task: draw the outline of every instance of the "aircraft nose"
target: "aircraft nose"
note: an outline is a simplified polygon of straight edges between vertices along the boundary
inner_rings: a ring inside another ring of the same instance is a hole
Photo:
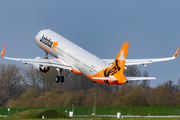
[[[41,38],[41,31],[35,36],[35,40],[36,44],[38,44]]]
[[[39,40],[39,36],[38,33],[35,37],[35,40],[36,44],[37,44]]]

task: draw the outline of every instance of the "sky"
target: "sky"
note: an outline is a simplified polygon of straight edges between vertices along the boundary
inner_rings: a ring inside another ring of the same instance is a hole
[[[78,45],[95,55],[101,58],[111,59],[115,59],[124,42],[129,42],[129,48],[127,56],[127,59],[154,58],[172,57],[180,45],[180,1],[178,0],[135,0],[80,0],[28,0],[30,1],[18,0],[14,1],[10,0],[2,0],[0,3],[0,48],[6,47],[5,56],[9,57],[28,58],[34,58],[38,56],[45,56],[44,51],[37,46],[35,42],[35,37],[38,32],[43,29],[50,29],[54,31]],[[147,70],[150,77],[156,77],[157,79],[150,82],[150,86],[154,87],[171,79],[176,85],[180,76],[180,53],[175,60],[164,62],[160,62],[151,64],[147,64],[147,68],[144,68],[142,64],[138,66],[142,71]],[[15,64],[21,67],[25,67],[22,63],[13,61],[5,60],[0,57],[0,63],[5,64]]]

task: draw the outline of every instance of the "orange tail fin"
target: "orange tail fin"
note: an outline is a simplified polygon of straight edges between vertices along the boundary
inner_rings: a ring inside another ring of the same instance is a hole
[[[119,75],[123,75],[124,67],[125,63],[128,50],[128,48],[129,44],[125,42],[124,43],[116,58],[114,62],[111,66],[112,67],[107,68],[105,71],[106,75],[105,73],[105,77],[111,76],[117,74],[119,77]]]
[[[124,43],[116,58],[112,66],[115,65],[113,66],[118,65],[120,66],[120,71],[119,69],[117,73],[120,73],[118,74],[123,75],[124,68],[126,60],[127,52],[128,52],[128,48],[129,44],[125,42]]]

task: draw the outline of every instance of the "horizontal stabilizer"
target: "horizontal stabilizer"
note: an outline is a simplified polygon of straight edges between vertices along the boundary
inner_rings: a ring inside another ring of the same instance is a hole
[[[113,82],[118,80],[113,76],[108,76],[110,77],[92,77],[92,79],[107,80],[109,80]]]
[[[132,81],[141,80],[152,80],[157,78],[154,77],[126,77],[128,81]]]
[[[141,80],[152,80],[157,78],[154,77],[126,77],[128,81],[132,81]],[[94,79],[105,80],[109,80],[113,82],[113,81],[117,81],[117,79],[113,76],[109,76],[111,77],[91,77]]]

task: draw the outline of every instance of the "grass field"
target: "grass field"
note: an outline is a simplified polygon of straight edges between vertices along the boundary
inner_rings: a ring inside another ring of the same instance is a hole
[[[123,118],[119,119],[115,118],[96,118],[94,119],[89,118],[85,119],[79,119],[82,120],[179,120],[179,118]],[[5,120],[28,120],[26,119],[12,119],[0,118],[0,119]],[[27,119],[30,120],[41,120],[39,119]],[[73,120],[71,119],[60,119],[63,120]],[[55,119],[47,119],[50,120],[57,120]]]
[[[54,110],[38,109],[34,109],[36,110],[29,110],[21,112],[16,113],[11,115],[9,115],[5,118],[11,119],[15,119],[13,118],[20,119],[42,119],[42,116],[44,116],[44,118],[51,118],[49,119],[53,118],[51,119],[64,118],[69,118],[69,117]]]
[[[168,106],[163,106],[155,107],[150,106],[134,107],[130,106],[132,107],[97,107],[96,110],[96,114],[99,115],[115,115],[118,113],[116,112],[121,112],[122,115],[139,115],[146,116],[149,114],[153,116],[154,115],[162,115],[160,116],[167,115],[180,115],[180,107]],[[69,111],[72,111],[72,107],[22,107],[14,108],[16,107],[10,108],[10,111],[8,111],[8,108],[2,107],[4,108],[0,108],[0,114],[3,115],[7,115],[20,112],[23,111],[37,109],[50,109],[55,110],[63,114],[68,115]],[[74,110],[75,115],[87,115],[92,115],[93,111],[93,108],[91,107],[76,107],[75,105]],[[180,118],[120,118],[123,120],[180,120]],[[93,118],[89,116],[90,117],[86,116],[88,117],[83,118],[85,120],[120,120],[116,118]],[[0,118],[0,119],[13,120],[15,119],[5,118]],[[73,118],[76,119],[82,119],[82,117],[80,116],[80,118]],[[37,119],[27,119],[30,120],[39,120]],[[20,120],[26,120],[24,119],[17,119]],[[60,119],[63,120],[69,120],[67,119]],[[64,111],[67,110],[67,112]],[[51,120],[50,118],[49,120]]]
[[[131,107],[96,107],[96,114],[99,115],[115,115],[118,113],[116,112],[121,112],[122,115],[140,115],[147,116],[148,114],[153,115],[180,115],[180,107],[168,106],[161,106],[157,107],[151,106],[147,106],[135,107],[129,106]],[[19,112],[27,110],[38,109],[50,109],[55,110],[63,114],[68,115],[70,110],[71,111],[72,111],[72,107],[19,107],[21,108],[17,107],[10,108],[10,111],[8,111],[8,108],[3,108],[5,107],[1,108],[0,109],[0,114],[3,115],[8,115]],[[76,107],[75,105],[74,110],[74,114],[77,115],[92,115],[93,111],[93,107]],[[68,111],[66,112],[65,113],[65,108]]]

